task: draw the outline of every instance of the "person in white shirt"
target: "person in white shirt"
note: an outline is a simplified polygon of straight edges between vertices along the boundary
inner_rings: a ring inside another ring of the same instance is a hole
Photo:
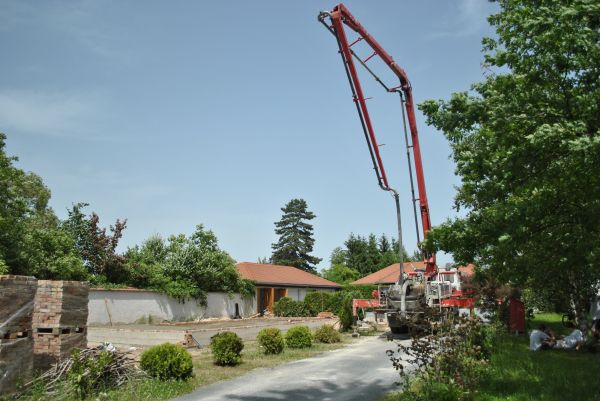
[[[558,349],[571,349],[575,348],[577,349],[585,343],[585,339],[582,331],[578,329],[574,329],[570,335],[564,337],[564,338],[557,341],[553,348]]]
[[[553,338],[547,333],[548,329],[545,325],[541,324],[539,328],[532,331],[530,335],[530,344],[529,348],[533,351],[537,351],[541,349],[547,349],[552,346]]]

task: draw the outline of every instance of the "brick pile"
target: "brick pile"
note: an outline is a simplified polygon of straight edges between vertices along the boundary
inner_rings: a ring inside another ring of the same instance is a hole
[[[45,370],[52,364],[60,361],[64,358],[69,356],[73,348],[85,348],[87,344],[87,332],[86,328],[88,313],[88,296],[89,288],[86,283],[74,281],[61,281],[39,280],[37,292],[35,299],[33,315],[34,363],[35,370]]]
[[[31,378],[33,370],[32,316],[34,300],[37,288],[37,280],[32,277],[8,275],[1,275],[0,280],[0,394],[7,394],[14,391],[19,381],[26,381]]]

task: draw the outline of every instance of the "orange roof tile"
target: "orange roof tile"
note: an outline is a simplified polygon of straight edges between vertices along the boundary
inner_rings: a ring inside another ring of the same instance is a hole
[[[318,276],[290,266],[244,262],[239,262],[236,266],[242,278],[254,281],[258,285],[290,286],[303,287],[315,287],[342,288],[339,284],[325,279]]]
[[[351,283],[351,284],[355,285],[366,284],[380,284],[395,283],[398,279],[400,268],[400,263],[395,263],[378,271],[364,277]],[[425,262],[404,262],[404,271],[407,273],[412,272],[416,269],[425,270]]]
[[[400,264],[396,263],[364,277],[351,283],[352,285],[381,284],[389,284],[394,283],[398,280]],[[409,273],[418,270],[425,270],[425,263],[420,261],[418,262],[404,262],[404,272]],[[470,276],[474,274],[474,265],[470,264],[466,266],[459,266],[458,268],[459,272],[466,276]]]
[[[475,274],[475,265],[471,264],[469,264],[465,266],[460,266],[459,265],[458,270],[462,275],[467,276],[471,276]]]

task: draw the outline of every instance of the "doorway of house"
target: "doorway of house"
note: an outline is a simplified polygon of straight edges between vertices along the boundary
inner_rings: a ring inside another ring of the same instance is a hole
[[[273,312],[273,304],[283,297],[287,296],[288,292],[286,288],[257,288],[257,299],[258,313],[262,313],[266,310]]]

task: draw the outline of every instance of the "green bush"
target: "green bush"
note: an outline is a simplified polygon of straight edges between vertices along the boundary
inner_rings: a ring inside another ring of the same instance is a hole
[[[310,329],[306,326],[296,326],[289,329],[285,336],[285,340],[287,347],[292,348],[308,348],[312,346],[312,335]]]
[[[332,297],[331,302],[333,308],[333,312],[338,316],[340,320],[341,328],[343,331],[347,330],[351,327],[353,323],[352,308],[352,299],[365,299],[360,291],[354,290],[344,290],[335,293]]]
[[[300,317],[309,316],[310,314],[303,302],[295,301],[288,297],[283,297],[278,301],[274,303],[273,309],[275,316],[286,317]]]
[[[316,329],[314,336],[314,338],[317,342],[326,343],[336,343],[341,342],[341,334],[330,325],[323,325]]]
[[[74,349],[71,354],[72,364],[67,374],[67,381],[72,385],[75,392],[82,400],[90,395],[94,394],[103,389],[114,385],[114,377],[110,372],[111,365],[114,361],[114,354],[108,351],[100,352],[97,356],[81,357],[81,349]]]
[[[493,325],[486,325],[480,324],[473,332],[471,341],[474,346],[478,346],[481,353],[481,357],[488,360],[491,356],[497,334],[497,328]]]
[[[235,333],[226,331],[217,334],[211,337],[211,341],[210,346],[212,351],[214,363],[217,365],[226,366],[233,366],[241,363],[241,351],[243,350],[244,346],[242,339]]]
[[[193,372],[193,365],[191,355],[181,346],[169,343],[165,343],[160,345],[154,346],[145,351],[142,355],[140,365],[142,369],[150,375],[161,380],[184,380],[192,376]]]
[[[325,292],[320,292],[314,291],[306,294],[304,300],[304,304],[307,311],[311,316],[317,316],[321,312],[328,311],[332,311],[331,304],[332,294]]]
[[[257,340],[259,345],[261,349],[264,354],[278,354],[282,352],[284,348],[284,339],[282,335],[281,330],[277,328],[265,328],[260,331],[257,336]]]

